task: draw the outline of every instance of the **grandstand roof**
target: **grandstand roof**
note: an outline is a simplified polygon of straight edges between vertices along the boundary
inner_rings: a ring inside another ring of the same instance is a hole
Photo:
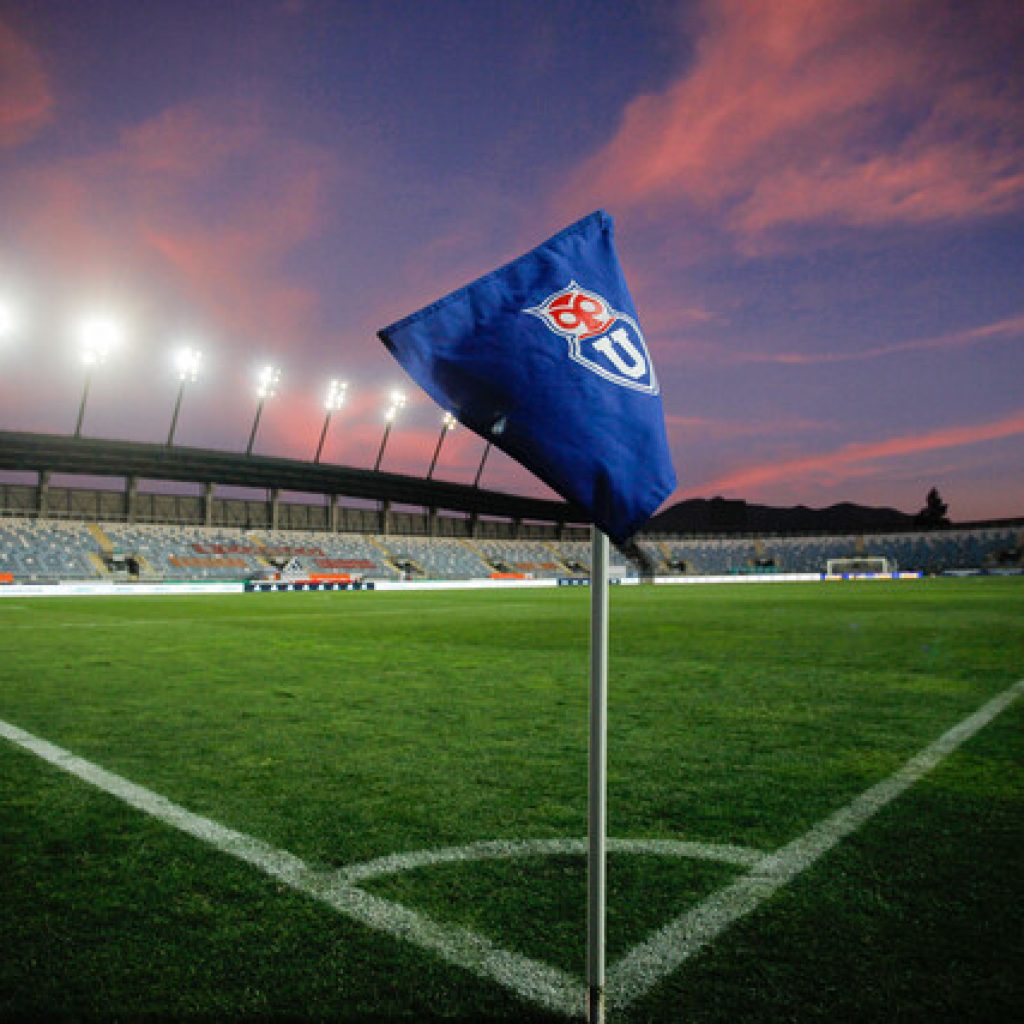
[[[469,485],[321,463],[216,450],[21,432],[0,431],[0,470],[45,471],[94,476],[135,477],[146,479],[270,488],[304,493],[333,494],[460,512],[561,523],[578,523],[586,520],[582,511],[563,501],[527,497],[477,488]]]

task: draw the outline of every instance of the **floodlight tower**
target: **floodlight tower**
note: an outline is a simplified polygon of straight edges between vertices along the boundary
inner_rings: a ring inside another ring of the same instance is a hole
[[[275,396],[280,379],[281,370],[277,367],[269,364],[262,368],[259,374],[257,391],[258,403],[245,455],[251,455],[253,446],[265,401]]]
[[[450,412],[445,412],[442,421],[441,429],[426,478],[427,480],[431,479],[444,441],[449,432],[454,430],[457,424],[456,417]]]
[[[339,409],[344,403],[347,391],[348,383],[337,379],[332,379],[329,384],[325,402],[326,415],[313,462],[319,463],[327,432],[334,412]]]
[[[484,449],[482,457],[477,470],[473,484],[473,488],[478,488],[484,468],[486,462],[492,447],[492,442],[488,440]]]
[[[79,328],[80,355],[86,370],[83,390],[74,435],[75,439],[80,437],[94,369],[106,362],[112,349],[116,347],[122,339],[122,330],[116,322],[107,318],[93,317],[83,321]]]
[[[385,429],[373,469],[375,472],[379,470],[387,442],[394,422],[399,412],[406,403],[406,398],[403,392],[396,389],[391,392],[389,398],[390,403],[385,414]]]
[[[175,357],[175,362],[179,386],[166,443],[167,447],[172,446],[181,405],[186,384],[195,382],[198,378],[202,360],[202,353],[197,349],[187,346],[178,351]]]

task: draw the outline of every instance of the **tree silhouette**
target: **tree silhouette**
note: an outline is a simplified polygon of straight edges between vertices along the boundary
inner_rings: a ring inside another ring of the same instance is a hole
[[[925,529],[934,529],[950,525],[950,521],[947,515],[948,506],[942,499],[937,489],[933,486],[927,494],[925,507],[915,516],[915,525]]]

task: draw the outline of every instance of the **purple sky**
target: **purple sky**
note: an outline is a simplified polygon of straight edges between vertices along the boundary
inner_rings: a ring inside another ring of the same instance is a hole
[[[263,414],[257,452],[311,458],[323,418],[320,404],[329,376],[350,380],[350,403],[335,416],[324,459],[369,466],[380,441],[386,390],[403,385],[412,399],[390,439],[384,469],[425,474],[441,413],[411,386],[373,332],[499,264],[601,205],[616,217],[618,246],[659,374],[682,497],[723,495],[770,503],[824,505],[846,500],[917,510],[936,484],[958,520],[1024,515],[1024,4],[893,0],[671,3],[531,2],[218,2],[111,0],[0,0],[0,296],[15,326],[0,342],[0,429],[70,432],[83,379],[75,352],[75,324],[93,311],[121,319],[127,343],[96,376],[84,432],[154,442],[165,438],[175,393],[170,353],[186,338],[205,350],[205,376],[186,393],[178,434],[181,444],[244,449],[255,406],[255,370],[269,359],[282,365],[282,389]],[[460,429],[447,441],[436,475],[471,482],[484,442]],[[496,452],[483,485],[544,495],[544,487]]]

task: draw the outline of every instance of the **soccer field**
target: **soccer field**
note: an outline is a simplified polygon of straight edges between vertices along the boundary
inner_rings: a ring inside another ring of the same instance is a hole
[[[450,1020],[559,1021],[581,1008],[584,962],[588,591],[570,588],[543,591],[291,594],[0,601],[0,1020],[122,1021]],[[609,994],[611,1021],[994,1021],[1016,1019],[1024,992],[1024,582],[1009,578],[888,583],[612,588],[609,720]]]

